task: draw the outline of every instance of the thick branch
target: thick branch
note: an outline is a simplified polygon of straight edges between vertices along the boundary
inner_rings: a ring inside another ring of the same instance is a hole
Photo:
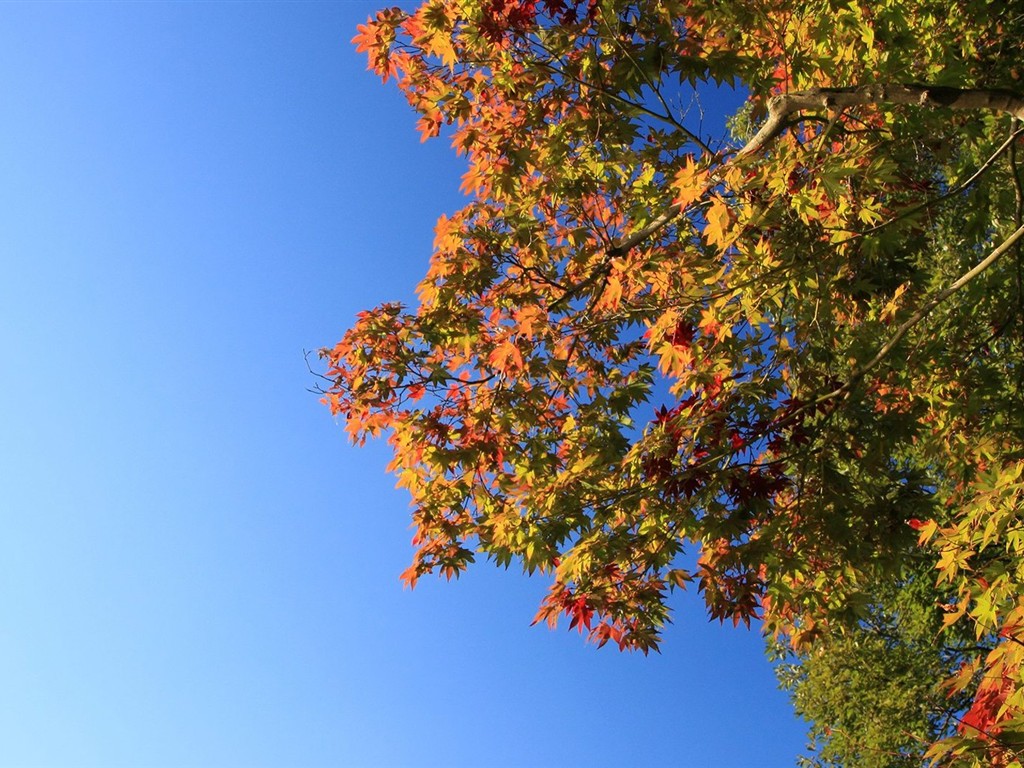
[[[816,88],[776,96],[768,103],[769,117],[757,134],[738,152],[737,157],[748,155],[760,150],[780,134],[788,124],[788,118],[795,113],[810,109],[827,109],[841,111],[851,107],[872,104],[908,105],[934,109],[943,108],[958,110],[987,110],[1007,113],[1024,120],[1024,97],[1017,93],[1003,89],[969,89],[913,84],[882,84],[850,88]]]

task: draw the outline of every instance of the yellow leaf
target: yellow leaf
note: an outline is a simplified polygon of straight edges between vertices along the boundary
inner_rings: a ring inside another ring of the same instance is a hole
[[[689,157],[682,168],[677,172],[673,180],[672,186],[676,194],[675,203],[684,209],[702,197],[707,187],[708,171],[699,169],[693,157]]]
[[[706,214],[707,225],[704,232],[707,243],[712,246],[718,246],[724,249],[734,238],[729,231],[730,213],[727,203],[720,198],[716,197]]]

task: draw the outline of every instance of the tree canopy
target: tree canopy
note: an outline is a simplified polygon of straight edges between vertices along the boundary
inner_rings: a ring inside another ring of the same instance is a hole
[[[338,344],[326,350],[327,401],[357,441],[386,434],[395,452],[391,468],[412,497],[415,555],[403,577],[410,585],[429,572],[455,577],[479,556],[548,576],[553,584],[535,619],[553,625],[561,618],[599,644],[650,651],[669,617],[668,594],[691,584],[703,594],[711,618],[761,626],[792,663],[781,672],[801,712],[815,720],[822,765],[920,764],[924,756],[966,764],[1019,764],[1024,737],[1024,477],[1024,194],[1020,170],[1024,97],[1019,92],[1024,4],[1018,0],[586,0],[428,0],[416,10],[385,9],[359,28],[355,41],[378,76],[396,83],[418,115],[423,140],[443,134],[466,159],[466,208],[439,218],[433,253],[414,308],[391,303],[363,313]],[[727,137],[704,137],[695,118],[703,92],[727,86],[748,96]],[[840,702],[821,682],[844,674],[859,697],[878,691],[884,704]]]

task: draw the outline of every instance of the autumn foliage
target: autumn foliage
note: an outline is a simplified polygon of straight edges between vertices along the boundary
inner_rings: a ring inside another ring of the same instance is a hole
[[[386,435],[395,452],[391,468],[412,497],[415,555],[403,578],[410,585],[429,572],[455,577],[479,556],[550,577],[551,589],[534,620],[554,625],[561,619],[596,642],[646,652],[657,647],[670,592],[691,586],[703,594],[711,618],[758,625],[799,654],[864,625],[888,584],[906,584],[909,559],[928,556],[926,612],[945,628],[934,653],[959,660],[945,681],[951,701],[971,700],[917,737],[919,751],[941,760],[1010,763],[1020,759],[1024,647],[1024,279],[1019,248],[1024,200],[1018,160],[1024,100],[1015,90],[1024,5],[1001,0],[805,1],[430,0],[416,10],[385,9],[359,27],[355,42],[379,77],[396,83],[418,115],[423,140],[443,134],[466,160],[467,207],[439,218],[431,261],[415,307],[387,304],[362,314],[337,345],[325,350],[328,403],[356,441]],[[709,138],[700,129],[699,104],[728,85],[748,96],[727,137]]]

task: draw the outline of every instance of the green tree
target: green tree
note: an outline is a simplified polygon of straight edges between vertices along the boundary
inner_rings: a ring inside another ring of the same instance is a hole
[[[930,756],[1004,764],[1017,760],[1024,709],[1024,529],[1022,525],[1024,277],[1020,254],[1024,197],[1018,164],[1024,99],[1016,92],[1024,3],[1001,0],[685,0],[626,2],[622,0],[428,0],[416,11],[384,10],[360,28],[356,40],[378,75],[395,81],[417,113],[424,140],[444,132],[469,163],[463,184],[470,204],[438,221],[434,252],[415,307],[388,304],[362,314],[338,345],[324,351],[331,383],[324,397],[357,441],[386,433],[396,456],[391,466],[414,499],[415,559],[403,577],[411,584],[428,571],[455,577],[478,555],[549,575],[553,585],[536,618],[554,625],[561,616],[595,641],[648,652],[668,618],[667,593],[695,581],[713,617],[760,625],[805,660],[797,697],[812,691],[814,647],[839,665],[872,610],[889,616],[908,562],[929,556],[938,580],[921,575],[949,633],[971,633],[992,651],[971,658],[944,683],[971,703]],[[739,141],[710,142],[679,107],[722,82],[744,89],[750,102],[734,123]],[[696,570],[681,567],[687,545],[700,553]]]
[[[971,705],[970,695],[963,691],[950,694],[941,683],[991,651],[993,646],[981,643],[962,624],[942,633],[943,612],[935,600],[934,562],[921,551],[908,557],[900,577],[877,584],[857,623],[836,629],[797,651],[776,640],[771,649],[779,662],[776,668],[782,687],[790,691],[797,713],[811,723],[812,753],[802,761],[807,765],[852,768],[897,768],[923,765],[925,751],[936,741],[958,735],[960,717]]]

